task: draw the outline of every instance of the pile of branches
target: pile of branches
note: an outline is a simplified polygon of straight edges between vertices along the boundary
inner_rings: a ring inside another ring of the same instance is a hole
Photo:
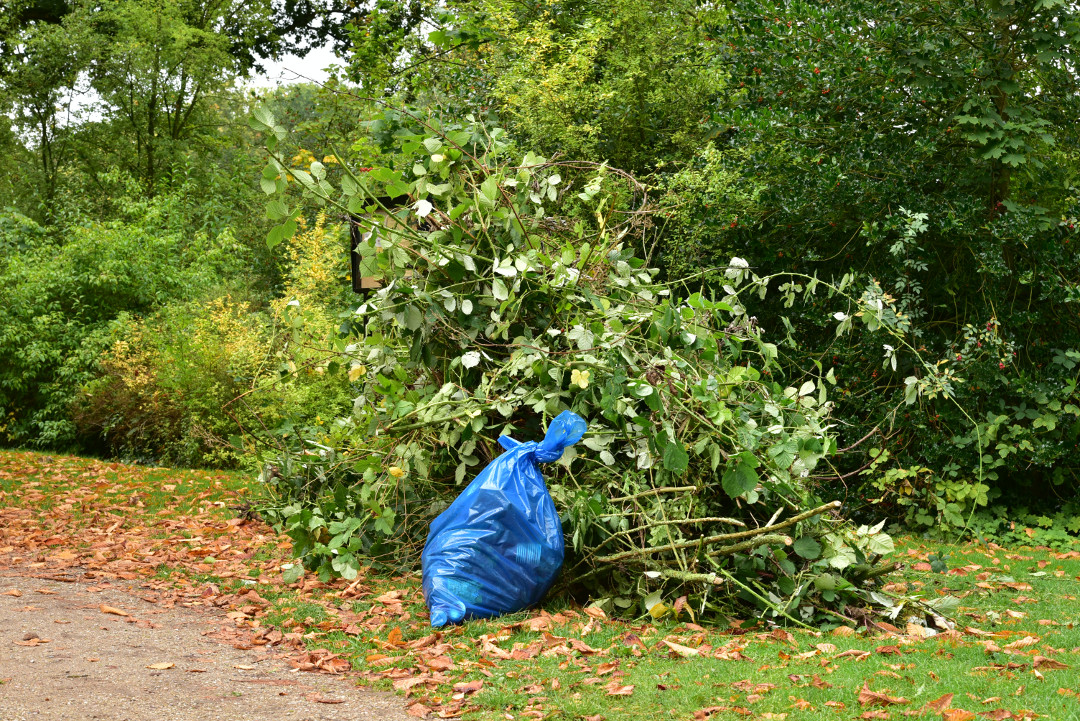
[[[386,111],[373,124],[374,137],[385,141],[383,163],[361,173],[350,168],[373,160],[348,158],[332,147],[335,166],[292,167],[281,143],[287,135],[264,110],[252,124],[267,134],[270,159],[263,173],[269,215],[282,221],[267,238],[271,246],[287,239],[304,207],[328,205],[363,220],[358,271],[380,284],[353,312],[342,336],[328,340],[319,372],[347,374],[357,394],[352,414],[316,428],[292,428],[276,436],[263,480],[274,501],[266,512],[291,533],[307,567],[326,575],[356,576],[362,566],[412,564],[432,519],[498,451],[497,436],[508,433],[523,441],[540,438],[549,419],[568,408],[590,423],[585,439],[544,472],[568,537],[563,589],[608,603],[614,612],[662,614],[681,608],[698,615],[735,614],[747,609],[800,624],[843,618],[844,608],[884,598],[872,590],[890,566],[891,539],[879,528],[855,527],[810,481],[815,469],[837,450],[830,415],[832,374],[785,379],[778,351],[746,308],[753,298],[763,298],[777,279],[758,277],[740,257],[721,270],[722,284],[711,292],[694,277],[665,284],[647,258],[659,211],[634,179],[600,164],[556,162],[513,148],[502,131],[473,121],[450,126],[401,111]],[[772,292],[824,295],[857,304],[845,289],[788,281]],[[292,333],[304,343],[303,310],[295,308]],[[378,200],[389,195],[405,201],[393,209]]]

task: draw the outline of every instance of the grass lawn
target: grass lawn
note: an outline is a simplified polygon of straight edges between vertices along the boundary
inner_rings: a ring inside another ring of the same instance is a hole
[[[280,572],[288,560],[289,543],[262,523],[236,517],[251,482],[241,474],[146,468],[64,456],[0,451],[0,568],[17,565],[55,574],[76,567],[102,577],[132,578],[193,605],[212,605],[229,610],[240,636],[286,654],[299,669],[326,672],[354,671],[359,682],[400,692],[412,716],[436,718],[515,719],[525,718],[596,719],[699,718],[817,719],[939,717],[949,720],[1025,718],[1080,719],[1080,602],[1080,552],[1025,547],[1008,549],[902,539],[898,554],[907,567],[891,579],[891,590],[928,597],[950,594],[962,599],[951,630],[926,637],[905,611],[873,628],[820,634],[758,626],[735,630],[695,625],[689,617],[627,623],[609,620],[600,612],[552,600],[542,609],[431,633],[417,575],[323,584],[309,577],[285,585]],[[926,562],[929,553],[947,554],[948,572],[934,572]]]

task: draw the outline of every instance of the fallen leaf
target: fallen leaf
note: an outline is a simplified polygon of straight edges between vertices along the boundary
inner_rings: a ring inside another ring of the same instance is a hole
[[[697,649],[671,642],[663,639],[662,643],[668,647],[672,652],[684,658],[695,656],[697,656],[699,652]]]
[[[695,711],[693,716],[696,721],[701,721],[708,718],[714,714],[723,711],[729,710],[729,707],[719,706],[712,706]]]
[[[1054,659],[1039,655],[1036,655],[1033,660],[1033,665],[1035,669],[1042,670],[1054,670],[1069,669],[1068,665]]]
[[[1005,709],[994,709],[996,710],[981,713],[978,715],[993,721],[1006,721],[1013,718],[1013,714],[1009,711]]]
[[[130,614],[120,609],[110,606],[102,604],[100,606],[100,610],[102,613],[120,616],[123,617],[129,617]]]
[[[241,670],[255,670],[255,666],[242,664],[238,664],[233,666],[233,668]]]
[[[22,597],[22,593],[19,589],[12,588],[0,593],[0,595],[6,595],[16,597]]]
[[[1036,636],[1024,636],[1024,637],[1002,647],[1006,650],[1016,650],[1039,643],[1040,638]]]
[[[432,712],[431,708],[421,703],[414,703],[406,708],[406,713],[411,716],[419,718],[427,718]]]
[[[633,694],[634,690],[634,685],[621,685],[616,679],[604,686],[608,696],[628,696]]]
[[[858,698],[860,705],[865,706],[874,706],[901,705],[911,703],[907,699],[899,697],[891,697],[884,693],[874,692],[869,689],[868,684],[864,682],[864,686],[860,691]]]
[[[943,721],[972,721],[977,718],[975,713],[961,709],[948,709],[941,713]]]
[[[174,668],[176,664],[169,662],[161,662],[157,663],[151,664],[145,668],[156,670],[166,670]]]
[[[483,688],[484,684],[483,680],[473,680],[475,681],[456,683],[453,687],[453,692],[464,694],[470,694],[478,692]]]
[[[940,714],[944,711],[949,708],[954,697],[954,693],[948,693],[933,701],[927,702],[926,707],[934,711],[935,713]]]
[[[310,693],[305,696],[306,699],[313,702],[325,704],[340,704],[345,703],[345,699],[326,698],[316,693]]]

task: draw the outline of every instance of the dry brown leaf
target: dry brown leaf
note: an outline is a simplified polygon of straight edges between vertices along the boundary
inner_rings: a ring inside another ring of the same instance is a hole
[[[1054,670],[1069,669],[1068,665],[1062,662],[1040,655],[1036,655],[1033,660],[1033,665],[1035,669],[1042,670]]]
[[[875,706],[902,705],[910,703],[907,699],[900,697],[891,697],[884,693],[874,692],[869,689],[868,684],[864,682],[864,686],[860,691],[858,698],[860,705],[865,706]]]
[[[169,662],[160,662],[152,664],[146,666],[147,669],[160,670],[166,670],[174,668],[176,664]]]
[[[304,696],[308,700],[316,703],[329,704],[340,704],[345,703],[345,699],[337,699],[324,697],[317,693],[311,693]]]
[[[123,617],[128,617],[131,615],[124,610],[103,604],[99,606],[101,613],[115,615]]]
[[[972,721],[977,718],[975,713],[961,709],[947,709],[941,714],[943,721]]]
[[[20,597],[23,595],[21,591],[17,589],[13,588],[2,592],[0,595],[6,595],[16,597]]]
[[[453,685],[453,692],[467,695],[475,693],[483,689],[484,683],[481,679],[468,682],[461,682]]]
[[[604,687],[608,696],[628,696],[633,694],[634,690],[634,685],[622,685],[617,680],[613,680]]]
[[[595,606],[590,606],[583,609],[586,615],[595,620],[602,621],[607,619],[607,615],[602,608]]]
[[[954,697],[954,693],[947,693],[935,700],[928,702],[925,707],[930,709],[939,714],[949,708]]]
[[[1004,650],[1016,650],[1033,645],[1039,642],[1040,638],[1036,636],[1025,636],[1017,640],[1004,646]]]
[[[693,716],[696,721],[701,721],[708,718],[714,714],[723,711],[730,710],[729,707],[719,706],[712,706],[695,711]]]
[[[406,713],[411,716],[419,718],[426,718],[431,715],[433,709],[421,703],[414,703],[406,708]]]
[[[669,641],[663,639],[662,643],[670,649],[675,654],[681,657],[686,658],[698,655],[699,651],[697,649],[689,647]]]
[[[1009,711],[1005,709],[996,709],[994,710],[980,713],[979,715],[992,721],[1006,721],[1013,718],[1013,714]]]

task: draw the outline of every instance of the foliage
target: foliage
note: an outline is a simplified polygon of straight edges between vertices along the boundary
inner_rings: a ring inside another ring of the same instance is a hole
[[[338,244],[326,242],[336,228],[328,232],[320,218],[313,228],[295,237],[287,250],[290,261],[285,297],[271,303],[271,317],[228,295],[169,304],[139,321],[124,314],[117,322],[119,339],[101,358],[97,376],[80,390],[72,416],[78,432],[92,447],[100,445],[110,454],[195,467],[230,467],[244,462],[246,450],[236,434],[259,423],[275,428],[285,421],[300,423],[323,416],[332,417],[351,405],[345,382],[311,368],[309,350],[292,342],[286,330],[303,302],[306,322],[326,334],[334,327],[332,315],[327,310],[339,302],[344,283],[344,254]]]
[[[109,347],[121,339],[122,325],[117,323],[122,314],[149,312],[168,301],[192,298],[224,274],[235,275],[242,258],[232,237],[196,235],[183,240],[177,235],[155,235],[122,223],[100,224],[71,228],[61,244],[20,220],[38,239],[0,265],[0,354],[7,360],[0,370],[0,398],[4,443],[71,444],[76,434],[68,411],[78,389],[95,377],[97,365]]]
[[[662,160],[691,153],[703,131],[698,127],[723,86],[724,73],[708,66],[707,25],[718,22],[723,13],[689,0],[659,4],[644,0],[607,0],[590,3],[521,3],[504,0],[448,3],[437,10],[418,2],[383,2],[364,29],[350,58],[350,70],[370,94],[378,94],[384,83],[409,98],[458,116],[489,106],[514,136],[550,155],[560,153],[575,159],[601,158],[620,168],[636,171],[650,168]],[[428,15],[421,32],[401,19],[419,13]],[[386,16],[389,26],[382,30],[374,20]]]
[[[836,517],[818,518],[836,505],[821,505],[803,479],[833,450],[825,376],[784,385],[773,380],[778,349],[762,337],[741,298],[766,294],[770,279],[757,278],[738,257],[724,271],[730,283],[724,296],[676,299],[623,241],[644,228],[646,214],[615,212],[611,190],[630,182],[632,196],[641,198],[641,187],[600,165],[579,189],[570,189],[561,172],[589,167],[552,163],[530,152],[521,157],[502,131],[474,120],[457,126],[417,116],[398,133],[397,169],[377,167],[359,177],[344,163],[337,188],[320,162],[300,170],[273,152],[282,133],[269,111],[260,110],[252,125],[271,134],[271,160],[263,174],[269,214],[285,221],[267,236],[271,246],[289,234],[298,195],[368,215],[369,240],[360,247],[362,273],[383,283],[354,313],[347,337],[333,339],[325,372],[347,374],[356,394],[352,414],[337,419],[330,430],[302,429],[286,454],[274,456],[262,479],[284,497],[271,514],[293,536],[296,553],[321,574],[355,578],[366,558],[401,564],[403,547],[419,542],[433,513],[446,506],[458,487],[496,454],[498,435],[538,436],[546,420],[568,407],[589,421],[585,453],[565,455],[549,483],[576,558],[567,576],[597,592],[643,598],[654,615],[665,590],[716,612],[736,593],[772,614],[814,619],[816,604],[858,600],[876,559],[892,550],[892,541],[879,528],[855,530]],[[384,195],[409,197],[390,223],[371,215]],[[723,578],[735,585],[715,603],[708,594]],[[559,216],[571,207],[589,207],[593,215]]]
[[[797,368],[814,361],[836,369],[838,416],[850,426],[842,432],[844,446],[870,436],[862,447],[874,455],[848,456],[836,475],[838,481],[865,479],[864,493],[917,528],[965,529],[973,511],[989,502],[1054,503],[1057,495],[1075,496],[1078,403],[1073,355],[1080,347],[1076,294],[1075,226],[1077,214],[1075,124],[1064,120],[1077,112],[1073,53],[1080,23],[1074,8],[1058,3],[963,4],[869,3],[854,1],[822,6],[809,3],[745,2],[732,10],[733,32],[717,27],[717,62],[731,67],[730,94],[713,118],[730,130],[664,181],[673,214],[661,245],[674,278],[737,253],[762,275],[793,270],[831,280],[853,271],[861,283],[878,282],[890,325],[918,355],[865,330],[838,338],[818,314],[766,304],[760,312],[768,329],[783,327],[789,336],[784,355]]]

